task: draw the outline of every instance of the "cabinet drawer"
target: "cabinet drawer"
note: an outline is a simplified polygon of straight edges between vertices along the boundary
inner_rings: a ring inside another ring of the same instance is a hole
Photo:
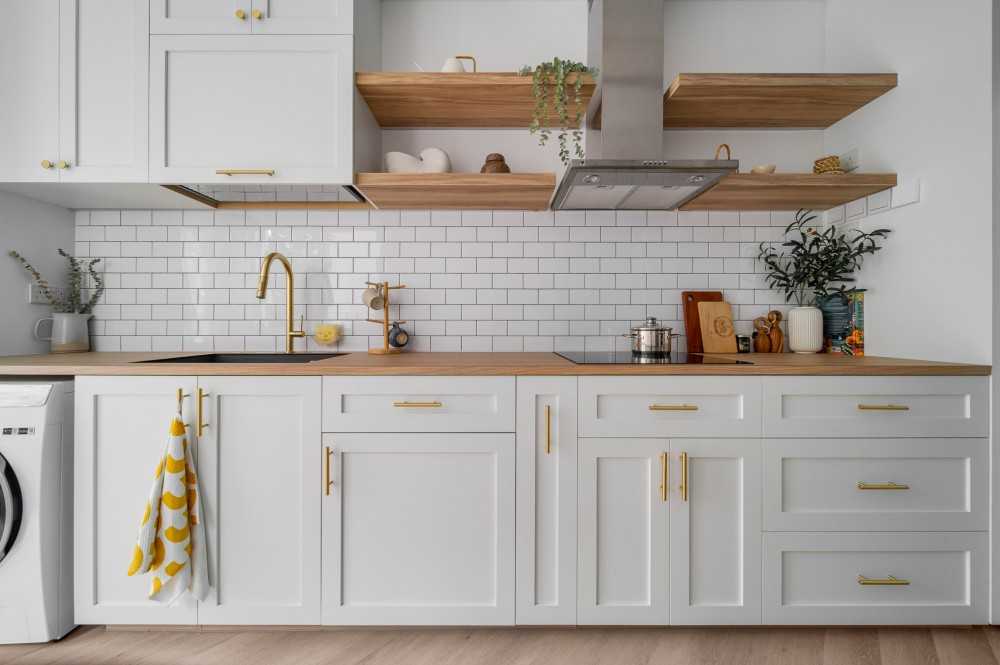
[[[329,432],[514,432],[515,418],[515,379],[511,377],[410,377],[326,377],[323,384],[323,429]]]
[[[987,533],[957,533],[943,534],[907,533],[883,534],[859,533],[821,534],[765,534],[764,562],[765,624],[985,624],[988,619],[988,584]]]
[[[759,437],[761,429],[761,383],[758,378],[706,377],[631,377],[581,377],[579,385],[581,436],[595,437],[610,436],[635,437]]]
[[[913,436],[920,437],[943,436],[985,437],[988,429],[988,380],[980,377],[798,377],[767,379],[764,384],[764,435],[770,437],[804,437],[827,436],[855,437],[876,436]]]
[[[975,531],[988,529],[989,465],[987,439],[879,439],[856,440],[820,439],[816,440],[769,440],[765,442],[764,523],[767,531]]]

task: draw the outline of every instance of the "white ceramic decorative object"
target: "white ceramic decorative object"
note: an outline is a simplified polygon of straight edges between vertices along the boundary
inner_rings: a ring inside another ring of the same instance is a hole
[[[750,172],[753,174],[773,174],[776,169],[776,165],[772,164],[762,164],[760,165],[756,165],[752,167]]]
[[[89,331],[88,322],[92,315],[88,314],[64,313],[53,313],[51,317],[42,318],[36,322],[34,329],[34,337],[41,341],[50,341],[51,353],[63,353],[86,352],[90,350]],[[52,331],[48,337],[44,337],[39,334],[40,325],[47,321],[52,321]]]
[[[823,346],[823,320],[822,311],[817,307],[794,307],[789,311],[787,320],[789,349],[794,352],[806,354],[819,352]]]
[[[451,171],[451,164],[449,155],[443,150],[438,148],[428,148],[421,151],[419,158],[404,152],[388,152],[385,156],[385,163],[387,172],[392,173],[447,173]]]
[[[446,73],[465,73],[466,70],[462,62],[463,60],[467,60],[471,62],[473,67],[473,72],[477,72],[478,68],[476,59],[472,56],[468,55],[457,55],[447,59],[441,69],[441,72]]]

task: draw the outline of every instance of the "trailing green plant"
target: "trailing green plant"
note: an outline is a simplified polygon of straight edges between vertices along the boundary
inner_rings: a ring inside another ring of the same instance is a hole
[[[18,261],[31,276],[40,291],[52,307],[54,312],[86,314],[92,313],[94,307],[104,293],[105,285],[103,276],[95,270],[95,266],[102,260],[98,258],[86,260],[78,259],[68,254],[62,249],[58,249],[58,254],[66,259],[68,264],[67,279],[67,287],[63,296],[59,295],[42,275],[19,252],[10,250],[8,255]],[[84,277],[89,275],[92,285],[88,298],[84,302]]]
[[[584,74],[597,76],[597,70],[582,63],[556,57],[551,61],[523,67],[520,71],[521,75],[532,75],[532,91],[535,102],[532,120],[528,130],[533,134],[539,134],[539,145],[546,146],[553,128],[549,128],[550,107],[559,119],[558,129],[559,155],[563,164],[569,165],[571,156],[570,141],[572,142],[572,153],[580,160],[584,155],[581,145],[582,133],[579,128],[585,111],[581,93],[585,80]],[[568,89],[567,81],[573,73],[577,75],[571,85],[572,95]]]
[[[865,256],[874,254],[882,249],[878,243],[890,234],[890,229],[877,229],[869,232],[853,229],[849,235],[834,225],[820,231],[812,224],[818,217],[809,210],[799,210],[785,230],[786,241],[777,246],[772,243],[760,243],[758,259],[764,265],[769,286],[784,292],[786,303],[794,298],[799,306],[815,304],[817,300],[836,294],[843,296],[854,290],[855,274],[861,267]]]

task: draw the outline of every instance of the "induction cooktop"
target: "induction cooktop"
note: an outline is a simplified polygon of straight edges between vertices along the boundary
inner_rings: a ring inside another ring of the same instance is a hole
[[[577,364],[689,364],[714,364],[725,365],[752,364],[751,362],[698,354],[674,353],[667,356],[640,356],[629,351],[619,352],[557,352],[557,354]]]

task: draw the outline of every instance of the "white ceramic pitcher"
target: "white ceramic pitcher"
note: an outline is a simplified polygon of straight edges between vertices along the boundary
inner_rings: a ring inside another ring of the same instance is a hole
[[[34,326],[34,336],[37,340],[50,342],[52,353],[63,353],[86,352],[90,350],[90,343],[88,322],[92,315],[88,314],[68,313],[53,313],[51,317],[39,319]],[[51,334],[47,337],[40,336],[39,331],[43,323],[51,320]]]

